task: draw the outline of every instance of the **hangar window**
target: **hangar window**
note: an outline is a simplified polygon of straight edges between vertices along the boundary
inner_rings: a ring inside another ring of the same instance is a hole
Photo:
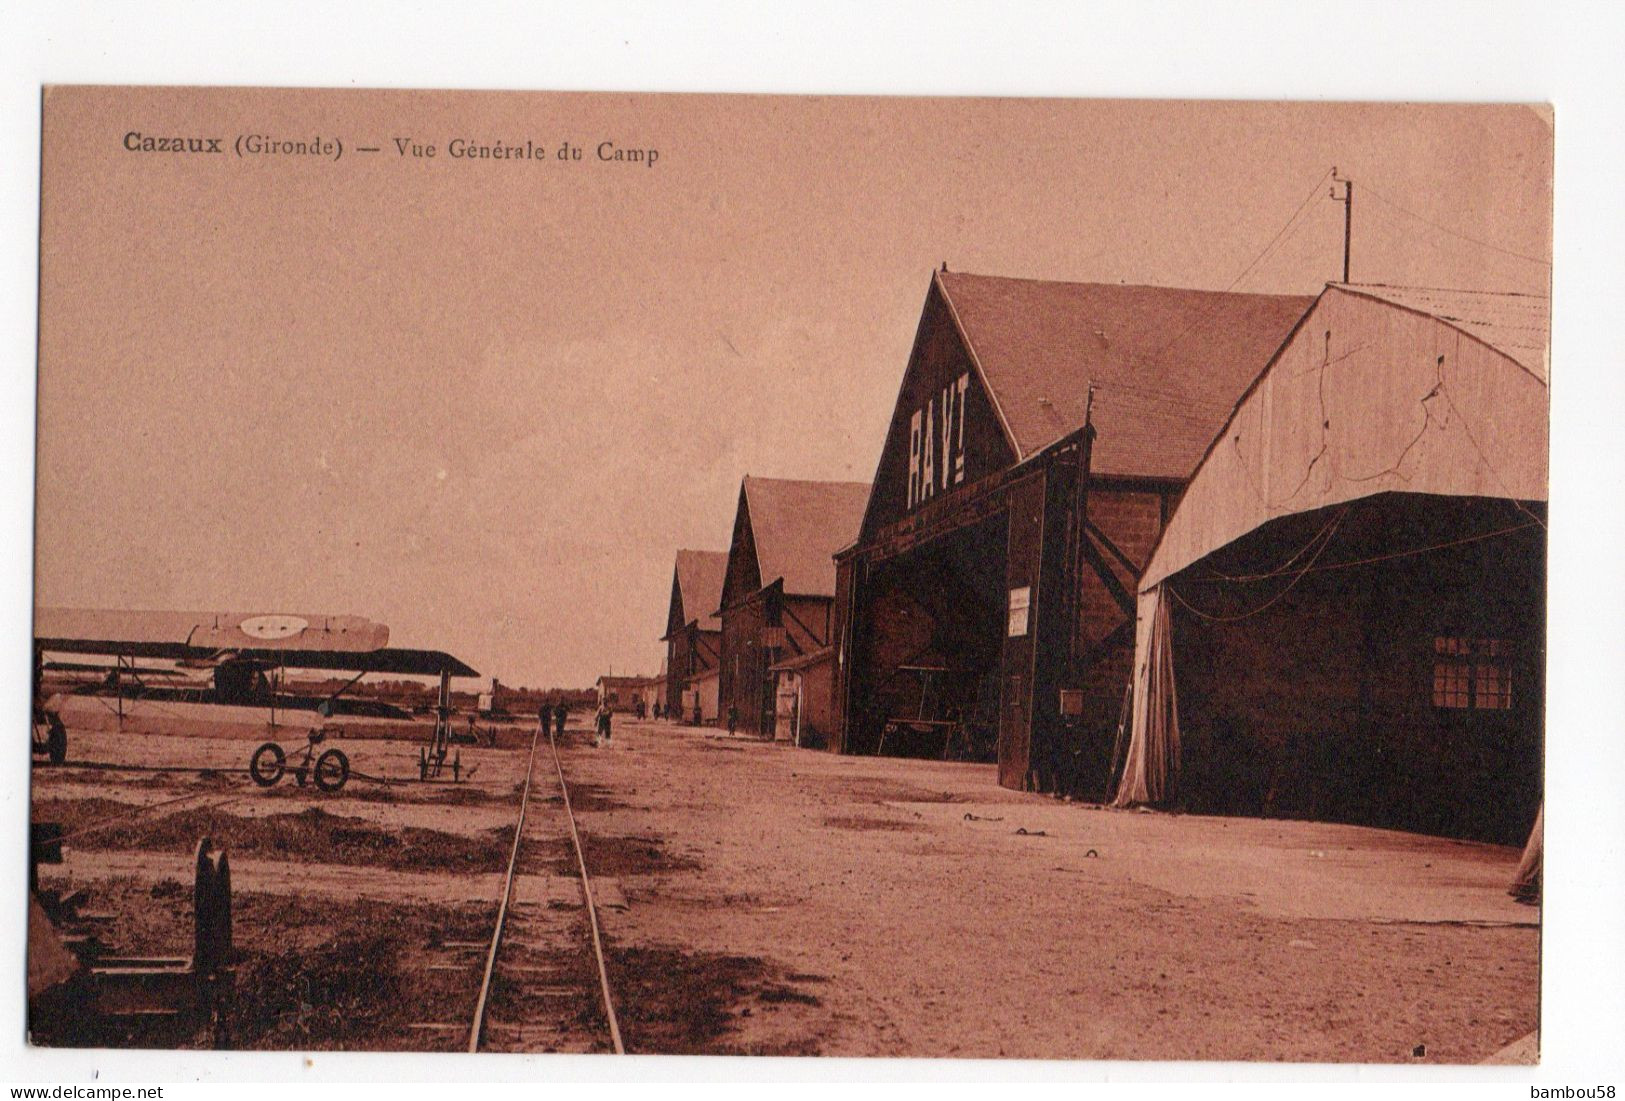
[[[1453,709],[1506,710],[1512,707],[1511,644],[1509,640],[1440,636],[1435,638],[1434,652],[1433,703],[1435,707]]]
[[[1031,594],[1030,585],[1011,589],[1009,593],[1009,605],[1007,629],[1007,637],[1017,637],[1027,635]]]

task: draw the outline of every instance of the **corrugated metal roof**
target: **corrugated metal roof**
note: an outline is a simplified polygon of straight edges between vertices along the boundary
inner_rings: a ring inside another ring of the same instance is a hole
[[[1337,284],[1337,286],[1429,315],[1476,338],[1511,359],[1543,381],[1549,381],[1550,299],[1542,296],[1512,293],[1399,286],[1380,284]]]
[[[1215,292],[1151,286],[1073,283],[944,272],[936,275],[1022,460],[1083,426],[1089,381],[1095,382],[1093,470],[1098,473],[1185,479],[1236,402],[1313,303],[1314,297]]]
[[[856,537],[871,488],[867,483],[787,480],[746,476],[744,487],[761,582],[766,587],[782,577],[786,594],[833,597],[835,590],[834,553]]]
[[[727,568],[728,553],[724,551],[707,551],[679,549],[676,556],[675,571],[685,622],[699,621],[700,630],[721,631],[721,621],[716,611],[720,605]]]

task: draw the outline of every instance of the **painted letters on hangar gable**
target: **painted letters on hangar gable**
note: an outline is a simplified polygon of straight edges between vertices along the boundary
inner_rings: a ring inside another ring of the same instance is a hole
[[[1015,457],[936,279],[932,281],[877,473],[864,530],[867,535],[879,527],[900,520],[923,505],[1013,464]]]
[[[925,408],[914,411],[910,423],[907,502],[910,509],[935,495],[963,482],[965,477],[965,396],[970,383],[969,372],[963,372],[937,394],[928,397]]]

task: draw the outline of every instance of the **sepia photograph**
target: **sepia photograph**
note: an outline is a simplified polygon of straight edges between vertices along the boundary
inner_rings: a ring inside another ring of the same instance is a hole
[[[629,94],[52,85],[41,91],[38,378],[26,1024],[35,1047],[1413,1064],[1537,1063],[1540,1044],[1554,110],[1546,104]]]
[[[1538,1059],[1553,114],[1541,104],[1374,104],[50,87],[42,92],[41,265],[28,935],[28,1042],[39,1046],[1478,1064]]]

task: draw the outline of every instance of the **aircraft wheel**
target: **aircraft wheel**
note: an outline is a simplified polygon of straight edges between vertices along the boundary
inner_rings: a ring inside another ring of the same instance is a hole
[[[259,747],[252,756],[250,766],[250,773],[254,783],[266,788],[274,785],[284,776],[286,756],[282,748],[274,742],[267,742]]]
[[[324,791],[337,791],[347,782],[350,766],[346,755],[338,749],[329,749],[318,758],[314,771],[314,779],[318,788]]]
[[[68,740],[66,728],[59,716],[47,712],[47,733],[46,744],[48,759],[53,765],[62,765],[66,757]]]

